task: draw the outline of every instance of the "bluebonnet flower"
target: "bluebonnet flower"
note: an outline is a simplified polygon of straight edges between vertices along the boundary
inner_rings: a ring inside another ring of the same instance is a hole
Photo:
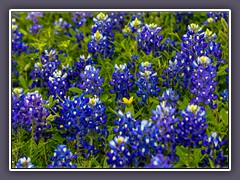
[[[161,154],[157,154],[155,157],[151,158],[151,163],[148,165],[146,165],[146,168],[171,168],[175,165],[173,164],[171,164],[171,162],[168,157],[164,158],[165,157]]]
[[[182,38],[184,42],[181,45],[181,52],[177,53],[175,57],[172,58],[172,63],[169,65],[168,70],[164,71],[165,72],[163,78],[164,80],[169,81],[166,77],[170,77],[173,81],[173,85],[176,85],[177,81],[184,88],[188,89],[196,96],[192,100],[193,103],[199,103],[203,102],[209,105],[212,109],[216,108],[216,104],[212,101],[216,100],[217,96],[214,92],[217,81],[215,81],[216,73],[220,64],[225,62],[225,60],[221,59],[222,54],[222,50],[219,49],[220,45],[219,43],[217,44],[214,40],[216,36],[209,31],[204,32],[202,28],[200,28],[195,24],[189,24],[187,32]],[[170,82],[165,82],[165,86],[169,87]],[[202,88],[204,88],[204,92],[202,92]]]
[[[158,97],[159,101],[164,101],[166,102],[166,106],[176,107],[177,106],[177,102],[179,99],[179,94],[171,88],[170,88],[166,90],[165,90],[162,95],[163,96],[160,96]]]
[[[101,87],[103,82],[104,82],[104,78],[101,78],[100,75],[100,71],[99,67],[97,70],[94,66],[90,65],[87,65],[85,68],[84,72],[80,74],[81,79],[81,83],[78,84],[78,86],[79,88],[84,90],[86,93],[100,96],[102,93],[104,89]]]
[[[120,110],[118,113],[119,119],[113,122],[118,126],[112,130],[117,134],[109,143],[110,151],[106,153],[108,157],[107,162],[111,168],[144,167],[146,163],[150,162],[149,158],[154,157],[154,155],[161,151],[161,146],[157,144],[156,133],[156,129],[154,125],[151,121],[143,120],[142,121],[134,119],[130,112],[123,114]]]
[[[72,21],[77,25],[75,26],[80,27],[82,26],[86,23],[87,19],[85,18],[89,17],[93,17],[93,14],[88,12],[73,12],[73,14]]]
[[[39,30],[43,28],[43,26],[38,24],[32,24],[30,27],[29,32],[33,34],[37,34],[39,31]]]
[[[15,21],[17,20],[13,19],[12,26],[12,32],[11,36],[12,44],[12,54],[17,54],[19,56],[22,52],[27,53],[28,53],[28,46],[24,43],[22,39],[23,37],[23,33],[22,33],[18,30],[18,26],[15,23]]]
[[[178,137],[177,139],[179,143],[180,143],[185,147],[194,148],[198,148],[202,146],[202,141],[205,139],[206,135],[206,129],[208,125],[206,121],[206,112],[204,107],[202,106],[198,106],[194,104],[189,104],[186,108],[186,109],[181,112],[182,120],[178,122],[178,124],[176,130]]]
[[[112,87],[113,85],[113,89],[110,90],[110,93],[115,93],[116,95],[116,101],[118,105],[122,103],[121,102],[124,97],[126,98],[130,98],[130,92],[132,91],[134,83],[134,75],[130,73],[129,69],[128,69],[126,64],[122,64],[118,66],[118,65],[115,64],[115,70],[112,75],[112,79],[109,83]]]
[[[69,69],[68,75],[70,79],[75,79],[79,78],[80,75],[87,65],[93,65],[97,63],[95,62],[94,62],[92,57],[90,56],[92,55],[88,55],[86,58],[84,55],[80,55],[79,59],[76,61],[74,61],[74,63],[71,69]]]
[[[146,61],[147,62],[142,62],[139,67],[139,73],[137,73],[138,80],[136,83],[137,87],[138,85],[138,89],[136,92],[137,96],[141,97],[142,99],[138,102],[141,104],[146,102],[150,95],[151,96],[158,96],[160,89],[158,85],[158,77],[156,72],[154,72],[152,65],[152,64]]]
[[[228,86],[229,78],[228,80],[228,75],[226,77],[226,83]],[[226,69],[224,70],[228,73],[229,71],[227,67]]]
[[[49,95],[52,95],[53,97],[53,99],[57,99],[58,97],[63,98],[66,96],[66,91],[68,90],[69,86],[69,84],[67,80],[67,76],[68,76],[66,72],[64,73],[60,70],[55,70],[51,76],[50,75],[48,83],[49,91]]]
[[[166,40],[162,42],[162,43],[160,47],[160,51],[164,51],[164,50],[168,52],[170,55],[174,50],[175,52],[176,48],[180,45],[178,44],[173,40],[170,38],[166,38]]]
[[[18,80],[19,74],[17,67],[18,63],[16,61],[15,62],[13,58],[12,60],[12,71],[13,77],[17,78]],[[16,81],[14,81],[13,84],[13,86],[18,86],[18,82]]]
[[[14,132],[15,135],[18,131],[18,128],[21,127],[22,123],[20,119],[19,118],[21,115],[21,109],[24,105],[24,101],[25,95],[22,88],[15,88],[12,93],[12,128]]]
[[[178,61],[177,59],[173,60],[175,59],[173,58],[177,58],[178,54],[177,52],[177,55],[170,60],[169,61],[167,69],[164,69],[163,72],[162,77],[163,81],[163,85],[168,88],[173,87],[175,87],[178,82],[179,82],[181,77],[179,73],[180,69],[180,67],[178,65]]]
[[[38,23],[38,17],[43,17],[43,13],[41,12],[29,12],[27,18],[26,16],[26,20],[30,20],[34,23],[36,23],[34,24]]]
[[[143,25],[144,24],[140,21],[142,20],[140,20],[136,17],[134,20],[133,18],[129,25],[129,27],[131,30],[131,31],[133,34],[137,32],[138,33]]]
[[[209,18],[202,24],[206,25],[214,23],[220,20],[222,19],[220,18],[224,18],[227,23],[228,23],[228,12],[208,12],[206,16]]]
[[[51,137],[51,133],[44,131],[50,129],[51,125],[46,122],[46,120],[49,114],[48,110],[41,104],[46,104],[47,102],[43,100],[41,95],[38,91],[32,92],[30,92],[25,95],[24,96],[21,89],[17,89],[13,91],[12,100],[12,121],[13,127],[16,131],[16,125],[17,127],[18,128],[22,128],[29,132],[34,132],[34,140],[37,141],[42,137],[45,141],[49,138]]]
[[[108,57],[109,56],[113,55],[113,50],[110,44],[107,39],[107,36],[103,36],[98,30],[92,35],[92,39],[88,44],[88,52],[93,54],[93,56],[97,58],[98,56],[98,54],[104,58]]]
[[[226,89],[222,92],[220,92],[220,97],[221,95],[220,100],[221,98],[222,102],[226,102],[228,99],[228,92],[229,94],[228,89]]]
[[[50,159],[52,163],[47,166],[47,168],[77,168],[77,165],[72,163],[76,158],[77,160],[77,155],[72,153],[69,148],[68,150],[66,146],[67,145],[58,145],[56,149],[54,151],[54,155],[50,157]]]
[[[60,60],[58,60],[58,55],[57,55],[55,50],[54,49],[50,49],[50,51],[46,50],[43,52],[40,58],[41,60],[41,64],[40,62],[36,62],[34,65],[34,68],[30,74],[30,77],[34,80],[32,84],[29,88],[42,87],[47,87],[48,85],[49,77],[54,74],[52,73],[59,67],[60,63]]]
[[[125,17],[124,16],[128,13],[124,12],[111,12],[109,15],[110,18],[112,22],[113,26],[113,30],[116,30],[121,31],[125,24],[126,24],[125,19]]]
[[[38,23],[38,19],[39,17],[43,17],[43,13],[41,12],[29,12],[27,18],[26,16],[26,20],[30,20],[34,23],[30,26],[29,32],[35,34],[37,34],[38,33],[40,29],[42,29],[43,26],[39,24]]]
[[[139,59],[139,56],[135,54],[133,55],[132,55],[130,60],[128,61],[127,66],[130,70],[131,71],[134,73],[135,73],[136,63]]]
[[[100,57],[107,58],[107,57],[112,58],[114,50],[114,45],[113,43],[114,39],[114,35],[112,32],[112,28],[113,26],[111,20],[108,16],[101,12],[97,16],[93,18],[95,25],[92,26],[92,39],[89,43],[88,41],[88,52],[92,53],[94,57],[96,57],[97,58],[100,54]]]
[[[203,146],[205,146],[205,149],[201,151],[203,155],[206,154],[207,156],[207,158],[206,156],[201,164],[202,167],[210,166],[210,164],[208,158],[212,161],[213,161],[215,167],[221,168],[222,167],[228,166],[226,163],[227,158],[223,155],[224,153],[222,147],[226,142],[226,140],[222,140],[218,135],[216,132],[212,132],[210,136],[203,141]]]
[[[72,28],[73,28],[73,26],[65,20],[62,19],[64,18],[59,18],[59,20],[54,22],[54,26],[56,30],[56,32],[57,36],[58,34],[62,33],[66,35],[70,36],[69,30]]]
[[[152,115],[151,119],[155,122],[156,130],[155,129],[156,133],[155,132],[156,137],[158,140],[158,144],[162,146],[162,153],[166,153],[168,158],[173,162],[178,162],[179,158],[176,154],[176,147],[178,140],[177,141],[178,135],[177,137],[175,125],[179,120],[179,118],[176,118],[177,112],[175,106],[171,106],[171,104],[166,105],[166,101],[162,101],[158,106],[157,104],[156,110],[152,110]]]
[[[181,26],[181,25],[178,24],[182,23],[185,24],[189,24],[189,22],[193,17],[193,13],[191,12],[178,12],[174,13],[174,15],[176,20],[176,24],[178,25],[175,30],[174,31],[176,32],[180,30]]]
[[[105,125],[107,117],[105,113],[106,108],[97,96],[90,98],[84,98],[84,92],[81,96],[77,96],[72,99],[68,98],[64,99],[64,102],[59,102],[62,107],[60,111],[60,117],[56,119],[57,126],[61,134],[65,137],[67,141],[74,141],[76,146],[81,152],[84,157],[88,157],[99,152],[100,148],[104,146],[105,139],[108,135],[108,130],[106,125]]]
[[[153,53],[154,56],[157,57],[159,56],[159,51],[163,50],[162,49],[162,45],[161,43],[163,39],[163,37],[160,33],[160,32],[162,28],[157,26],[156,24],[146,24],[146,25],[142,27],[139,31],[140,31],[138,34],[138,50],[142,50],[147,54]]]
[[[31,159],[29,158],[30,157],[24,156],[20,158],[16,164],[15,168],[34,168],[34,166],[31,162]]]
[[[192,99],[192,102],[196,104],[203,102],[208,105],[212,108],[214,109],[218,106],[212,102],[218,98],[217,94],[214,94],[215,88],[216,90],[217,81],[214,80],[217,74],[216,71],[217,68],[215,66],[211,65],[211,59],[206,56],[202,56],[197,58],[197,60],[193,62],[193,64],[196,68],[195,72],[191,75],[191,79],[192,85],[190,89],[190,92],[194,94],[196,97]]]

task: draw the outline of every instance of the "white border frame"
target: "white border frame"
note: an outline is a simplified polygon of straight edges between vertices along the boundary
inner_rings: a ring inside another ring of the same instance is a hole
[[[10,9],[9,12],[9,171],[231,171],[231,10],[229,9]],[[12,156],[11,147],[11,139],[12,141],[11,132],[11,93],[12,88],[11,81],[12,77],[11,76],[12,72],[11,59],[11,28],[12,20],[11,15],[12,11],[20,11],[18,12],[25,11],[29,12],[32,11],[55,12],[63,12],[86,11],[101,12],[122,11],[126,12],[128,11],[137,12],[146,11],[144,12],[157,11],[167,12],[184,11],[198,12],[215,11],[227,11],[229,14],[229,117],[229,158],[229,168],[227,169],[186,169],[132,169],[108,169],[104,168],[100,169],[83,169],[85,168],[79,169],[12,169],[11,166],[12,162],[11,161],[11,154]]]

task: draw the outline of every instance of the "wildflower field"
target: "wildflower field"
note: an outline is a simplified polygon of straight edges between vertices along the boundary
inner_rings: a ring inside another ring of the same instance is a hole
[[[121,12],[23,12],[11,11],[11,18],[11,86],[11,112],[10,116],[11,158],[12,169],[19,168],[153,168],[224,168],[229,169],[229,87],[228,83],[229,53],[229,12]]]

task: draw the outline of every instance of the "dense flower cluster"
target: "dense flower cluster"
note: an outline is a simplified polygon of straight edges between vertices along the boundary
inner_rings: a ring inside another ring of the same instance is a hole
[[[43,26],[39,24],[38,23],[38,19],[39,17],[43,17],[43,13],[41,12],[29,12],[27,18],[26,16],[26,20],[31,20],[33,24],[30,26],[29,32],[35,34],[37,34],[38,33],[40,29],[42,29]]]
[[[155,125],[151,122],[146,120],[139,121],[134,119],[130,112],[123,114],[120,110],[118,113],[119,119],[114,122],[118,126],[113,129],[116,135],[109,143],[111,150],[107,154],[108,158],[107,162],[111,168],[115,168],[144,167],[145,164],[149,157],[153,157],[153,155],[157,153],[161,146],[158,146],[154,129]]]
[[[208,14],[207,12],[207,17],[208,17],[207,21],[204,22],[204,25],[210,24],[214,23],[218,21],[222,18],[223,18],[227,21],[225,22],[228,22],[228,12],[209,12]]]
[[[100,71],[99,67],[97,70],[94,66],[90,65],[87,65],[85,68],[84,72],[80,74],[81,79],[81,83],[79,84],[78,85],[79,88],[84,90],[86,93],[99,96],[101,95],[104,89],[103,90],[102,83],[104,82],[104,78],[101,78],[100,75]]]
[[[16,24],[16,20],[12,19],[11,43],[12,58],[12,86],[18,88],[12,89],[11,118],[12,149],[13,157],[12,166],[16,168],[34,168],[38,167],[57,168],[168,168],[178,167],[228,168],[228,143],[219,136],[227,140],[227,119],[229,91],[228,84],[228,58],[228,37],[219,37],[213,32],[219,28],[226,30],[226,26],[223,19],[228,23],[228,12],[213,12],[205,13],[209,19],[205,22],[204,13],[180,12],[105,12],[98,13],[84,12],[61,13],[33,12],[20,13],[16,12],[11,15],[23,24]],[[28,34],[23,30],[30,27]],[[202,25],[193,24],[197,21]],[[221,120],[214,121],[214,117]],[[221,126],[215,126],[216,122]]]
[[[35,133],[34,134],[34,140],[36,141],[40,139],[42,137],[45,141],[52,136],[47,132],[44,131],[47,130],[52,126],[46,122],[46,118],[47,118],[49,114],[48,110],[44,107],[43,108],[42,104],[46,104],[46,101],[42,100],[42,96],[37,91],[25,94],[23,93],[22,89],[16,89],[13,91],[12,98],[12,127],[15,133],[17,133],[17,129],[21,127],[22,128],[29,132]]]
[[[55,28],[57,36],[58,35],[61,33],[64,33],[66,35],[71,36],[71,34],[69,32],[70,29],[74,27],[73,26],[65,20],[62,19],[64,18],[59,18],[59,20],[54,22],[54,24],[53,24]]]
[[[74,97],[71,101],[69,98],[60,103],[62,107],[61,112],[60,110],[61,115],[56,121],[58,128],[63,136],[66,137],[67,141],[76,141],[77,148],[81,150],[83,154],[83,156],[87,157],[98,152],[100,147],[104,147],[104,140],[108,135],[107,125],[105,126],[107,116],[106,116],[105,112],[106,108],[105,107],[98,97],[89,98],[85,98],[83,93],[80,97]]]
[[[64,76],[66,76],[65,74],[60,71],[57,70],[60,64],[60,60],[58,60],[58,55],[57,55],[55,50],[54,49],[50,49],[50,51],[46,50],[43,52],[40,58],[41,60],[41,64],[40,62],[36,62],[34,65],[34,68],[30,74],[30,76],[33,80],[33,82],[31,86],[28,88],[43,87],[48,87],[49,85],[50,84],[54,90],[53,90],[50,89],[49,94],[53,95],[55,90],[59,89],[57,88],[59,87],[54,84],[57,84],[61,86],[60,91],[64,88],[66,83],[62,84],[59,82],[62,82],[64,80]],[[57,77],[59,81],[54,82]],[[63,77],[61,76],[64,75]]]
[[[31,162],[31,159],[29,158],[30,157],[24,156],[20,158],[16,164],[15,168],[34,168],[34,166]]]
[[[198,57],[196,61],[195,60],[193,64],[196,68],[196,72],[191,75],[191,79],[192,85],[190,89],[190,92],[194,94],[196,97],[192,99],[192,102],[196,104],[203,102],[207,105],[208,105],[212,108],[215,109],[217,105],[212,102],[217,99],[218,96],[214,92],[216,88],[217,83],[218,82],[213,79],[217,76],[216,72],[217,68],[213,65],[211,65],[211,60],[206,56],[201,56],[200,58]]]
[[[176,19],[176,24],[180,24],[181,23],[183,22],[185,24],[189,24],[191,19],[193,19],[193,13],[191,12],[178,12],[174,13],[174,15]],[[178,25],[176,29],[174,31],[176,32],[180,30],[181,26],[179,25]]]
[[[49,96],[53,95],[53,99],[57,99],[58,97],[63,98],[66,96],[66,91],[68,90],[69,86],[69,84],[67,80],[67,75],[66,71],[64,74],[62,70],[57,70],[57,68],[49,78],[48,84],[49,90]]]
[[[50,159],[52,163],[47,166],[47,168],[76,168],[77,166],[76,164],[72,164],[72,160],[73,162],[77,157],[77,155],[72,153],[69,149],[67,149],[66,145],[59,145],[58,144],[57,149],[54,150],[54,155],[50,157]]]
[[[166,105],[167,106],[176,107],[177,105],[177,101],[179,100],[179,96],[176,91],[175,92],[172,88],[168,88],[170,89],[165,90],[162,95],[163,96],[160,96],[158,97],[159,101],[165,101]]]
[[[130,73],[129,69],[128,69],[126,64],[120,65],[119,66],[115,64],[115,70],[112,75],[112,81],[109,82],[110,85],[113,86],[113,89],[110,90],[111,93],[115,93],[116,95],[116,100],[117,104],[121,104],[121,102],[124,97],[126,98],[130,98],[130,94],[128,94],[132,91],[134,83],[134,75]]]
[[[69,69],[68,77],[72,80],[73,79],[78,79],[80,75],[84,70],[87,65],[93,65],[97,63],[95,62],[94,62],[91,56],[92,55],[88,55],[86,58],[84,55],[81,55],[77,61],[74,61],[74,63],[71,69]],[[77,86],[77,84],[72,85],[75,86]],[[79,80],[81,80],[80,78]]]
[[[124,16],[128,13],[124,12],[113,12],[109,14],[109,16],[111,20],[111,22],[113,26],[113,30],[116,30],[121,31],[126,24],[125,19],[125,17]]]
[[[112,32],[111,33],[113,25],[110,18],[106,15],[103,13],[99,13],[96,18],[93,18],[95,25],[92,26],[92,38],[90,42],[88,44],[88,52],[92,53],[94,57],[99,57],[99,56],[105,59],[106,57],[112,58],[112,56],[114,52],[114,43],[113,45],[114,37],[113,39],[114,35]]]
[[[141,97],[142,99],[138,102],[141,104],[146,102],[150,95],[151,96],[158,96],[160,89],[158,85],[158,77],[156,72],[154,72],[152,65],[152,64],[146,61],[147,62],[142,62],[139,67],[139,72],[136,74],[138,78],[138,80],[136,83],[137,87],[138,85],[138,89],[136,92],[137,96]]]
[[[202,151],[203,156],[205,153],[207,156],[208,157],[204,158],[202,165],[203,167],[210,166],[210,164],[208,160],[208,158],[213,162],[215,167],[221,167],[226,166],[226,162],[227,158],[224,156],[223,155],[222,144],[223,146],[226,142],[226,140],[222,140],[218,135],[216,132],[213,132],[208,138],[207,137],[203,143],[203,144],[206,148],[207,149],[203,150]]]
[[[176,131],[178,134],[178,142],[182,144],[185,147],[195,148],[197,147],[198,148],[202,146],[202,141],[205,139],[206,135],[206,129],[208,125],[206,121],[206,112],[204,108],[205,107],[201,107],[194,104],[189,104],[184,111],[182,111],[181,115],[183,119],[178,123]]]
[[[145,24],[147,25],[143,26],[138,34],[138,50],[142,50],[147,54],[153,53],[155,57],[158,57],[159,55],[159,51],[162,51],[162,45],[161,43],[163,39],[163,37],[160,33],[160,32],[162,28],[157,26],[156,24]]]
[[[172,162],[176,162],[180,159],[179,158],[175,153],[176,153],[176,147],[178,139],[176,132],[175,124],[179,121],[179,118],[176,118],[176,110],[175,106],[170,106],[172,105],[168,103],[168,105],[167,106],[166,101],[162,101],[158,106],[157,104],[156,110],[152,110],[152,115],[151,119],[155,122],[156,126],[156,133],[155,133],[158,139],[158,144],[161,145],[162,149],[161,151],[167,154],[167,156]]]
[[[88,12],[73,12],[73,14],[72,21],[77,25],[75,26],[79,27],[83,26],[86,22],[86,18],[89,17],[93,17],[93,14]]]
[[[176,56],[172,58],[172,61],[169,61],[169,66],[164,75],[163,76],[163,80],[170,76],[171,80],[167,79],[168,82],[164,82],[166,86],[169,87],[169,80],[173,81],[171,85],[175,85],[178,81],[183,88],[189,89],[195,96],[192,100],[193,103],[198,103],[203,102],[208,105],[212,108],[216,108],[216,104],[212,102],[217,99],[217,95],[214,93],[217,81],[215,81],[216,73],[220,64],[226,61],[221,59],[221,54],[222,50],[219,49],[220,45],[215,43],[214,38],[216,35],[208,30],[204,32],[202,28],[200,28],[195,24],[190,24],[188,27],[187,33],[181,38],[185,41],[181,45],[182,51],[176,54]]]
[[[27,53],[28,46],[24,43],[22,39],[23,37],[23,33],[20,32],[18,28],[18,25],[15,24],[16,20],[14,19],[12,19],[12,33],[11,37],[12,43],[12,54],[17,54],[19,56],[22,52]]]

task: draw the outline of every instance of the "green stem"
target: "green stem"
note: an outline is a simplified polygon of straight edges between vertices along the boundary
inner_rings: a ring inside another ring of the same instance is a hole
[[[30,159],[32,157],[32,153],[33,147],[32,149],[34,138],[34,120],[32,120],[32,126],[31,135],[30,148]]]
[[[188,169],[190,166],[190,162],[191,150],[190,145],[188,148]]]

